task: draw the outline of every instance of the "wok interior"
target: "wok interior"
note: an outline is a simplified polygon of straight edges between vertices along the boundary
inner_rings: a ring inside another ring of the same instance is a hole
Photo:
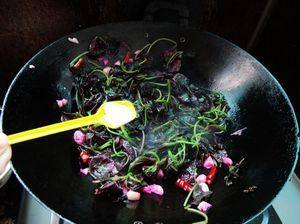
[[[74,34],[80,41],[79,45],[70,44],[65,37],[49,47],[29,62],[37,68],[32,70],[24,68],[9,93],[5,107],[3,121],[3,130],[8,134],[56,122],[60,119],[60,112],[56,106],[55,100],[62,97],[70,99],[72,78],[67,66],[71,59],[86,49],[90,40],[96,35],[107,34],[127,42],[135,49],[140,48],[146,43],[160,37],[168,37],[178,41],[182,37],[186,38],[185,42],[178,45],[191,56],[183,61],[183,73],[190,77],[198,85],[209,89],[221,91],[229,102],[233,124],[231,130],[248,127],[243,136],[234,138],[228,145],[228,151],[235,161],[245,158],[240,181],[230,187],[226,187],[223,179],[224,173],[220,172],[213,188],[214,193],[211,200],[213,207],[208,214],[210,223],[240,223],[247,220],[268,205],[281,188],[290,173],[294,163],[296,152],[296,126],[292,109],[279,86],[259,63],[242,50],[219,38],[208,33],[181,29],[164,24],[154,25],[139,23],[107,25],[88,29]],[[145,197],[137,204],[127,205],[98,198],[93,195],[94,188],[90,179],[79,174],[78,155],[72,139],[72,131],[28,142],[19,144],[14,147],[13,165],[17,174],[27,187],[46,205],[65,218],[78,223],[132,223],[137,220],[146,223],[162,222],[167,223],[189,223],[198,217],[183,211],[182,205],[186,194],[176,187],[173,180],[166,181],[164,199]],[[243,189],[253,185],[259,186],[255,194],[244,194]],[[149,33],[149,38],[145,38],[145,33]]]

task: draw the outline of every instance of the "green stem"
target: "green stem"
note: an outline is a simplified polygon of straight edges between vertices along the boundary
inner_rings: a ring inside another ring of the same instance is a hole
[[[147,110],[149,109],[145,108],[144,111],[144,127],[146,127],[148,119],[147,118]]]
[[[154,89],[158,92],[159,96],[155,101],[156,102],[161,100],[162,98],[162,93],[160,89],[156,88]]]
[[[161,41],[167,41],[172,43],[175,45],[172,47],[176,48],[177,47],[177,43],[173,40],[168,38],[160,38],[156,40],[150,44],[148,48],[147,53],[149,53],[152,47],[157,43]]]
[[[181,149],[180,154],[183,154],[180,162],[182,165],[184,163],[186,155],[186,145],[184,144],[182,144],[182,151]]]
[[[192,136],[191,140],[198,142],[199,142],[203,135],[210,134],[207,132],[200,132]]]
[[[115,142],[113,139],[112,144],[113,148],[112,146],[114,152],[111,156],[112,158],[116,156],[119,157],[127,156],[126,157],[126,161],[124,165],[124,167],[128,164],[129,160],[129,155],[126,153],[122,151],[117,152],[115,146]]]
[[[127,87],[127,85],[130,81],[134,81],[132,80],[134,79],[130,78],[124,82],[121,86],[123,87]]]
[[[170,101],[171,93],[171,86],[169,78],[167,81],[167,103],[171,102]]]
[[[183,207],[186,207],[189,200],[196,186],[196,184],[195,184],[190,191],[187,196],[183,204]]]
[[[101,150],[110,146],[111,146],[113,141],[111,140],[110,140],[105,143],[98,147],[97,148],[98,151],[102,151]]]
[[[144,147],[145,141],[145,133],[146,132],[142,131],[142,140],[140,150],[140,152],[142,152]]]
[[[208,222],[208,218],[206,214],[196,209],[191,208],[187,207],[185,209],[190,212],[197,214],[203,217],[204,219],[203,221],[191,223],[194,224],[207,224]]]
[[[157,85],[158,86],[167,87],[168,84],[166,83],[161,83],[153,82],[149,82],[149,84]]]
[[[173,139],[179,135],[177,133],[175,134],[170,137],[169,137],[167,142],[171,141]]]
[[[109,78],[103,71],[103,70],[98,68],[93,70],[88,74],[96,73],[94,72],[100,72],[106,79],[106,84]]]
[[[196,145],[194,144],[196,143],[187,141],[181,140],[177,140],[179,141],[164,143],[163,146],[165,147],[172,146],[180,144],[181,144]]]
[[[138,68],[137,70],[127,70],[125,66],[123,61],[122,61],[120,66],[123,72],[127,73],[128,74],[133,74],[139,72]]]
[[[193,135],[195,136],[197,133],[197,127],[200,121],[198,120],[195,124],[193,128]]]
[[[109,87],[113,78],[113,76],[109,76],[106,81],[106,86]]]
[[[124,79],[116,77],[111,76],[112,78],[112,80],[116,80],[120,82],[125,82]]]
[[[178,51],[176,52],[171,56],[166,65],[167,69],[168,68],[170,63],[178,56],[181,56],[183,52],[182,51]]]
[[[128,175],[128,178],[138,183],[141,183],[141,180],[137,179],[130,171],[127,175]]]
[[[147,44],[141,49],[139,50],[142,52],[144,52],[142,51],[151,45],[149,42],[148,44]],[[135,55],[135,59],[137,59],[137,56],[139,55]]]
[[[69,66],[71,67],[83,56],[89,53],[89,51],[86,51],[82,53],[77,56],[70,62]]]
[[[98,68],[103,69],[100,65],[90,60],[88,60],[89,63]]]
[[[166,122],[165,123],[154,128],[153,131],[154,132],[166,126],[171,123],[173,122],[170,120]]]
[[[119,136],[122,134],[119,132],[112,131],[110,128],[106,127],[107,131],[111,133],[112,134]]]
[[[114,153],[114,154],[118,156],[119,154],[120,153],[116,151],[115,145],[115,141],[113,139],[113,145],[112,143],[113,148],[112,146]]]
[[[144,106],[143,101],[142,103],[142,98],[139,90],[137,90],[137,93],[138,99],[141,105]]]
[[[134,80],[132,79],[129,86],[128,91],[130,92],[133,84],[134,82]]]
[[[147,62],[147,61],[146,57],[144,60],[139,63],[139,67],[140,66]]]
[[[132,141],[132,139],[129,135],[129,134],[126,129],[124,125],[120,127],[121,130],[124,136],[127,141]]]
[[[152,150],[151,151],[149,150],[150,151],[146,151],[142,154],[145,155],[151,155],[155,157],[155,160],[159,162],[160,160],[160,158],[156,152]]]
[[[184,209],[188,210],[187,211],[201,215],[204,219],[205,220],[198,222],[192,224],[207,224],[208,222],[208,218],[206,214],[196,209],[190,208],[190,205],[188,205],[188,202],[192,194],[195,189],[195,187],[198,185],[196,184],[195,184],[188,194],[183,204]]]

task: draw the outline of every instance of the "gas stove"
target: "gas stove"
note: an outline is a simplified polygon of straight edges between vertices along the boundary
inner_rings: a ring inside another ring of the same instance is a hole
[[[19,220],[18,224],[38,224],[42,223],[47,224],[70,224],[70,222],[65,221],[61,219],[53,213],[52,213],[45,208],[41,205],[32,197],[26,192],[23,193],[23,198],[21,207],[21,211],[18,220]],[[246,224],[283,224],[280,220],[273,207],[272,206],[261,215],[254,220]],[[144,224],[140,221],[132,223],[134,224]]]
[[[261,215],[246,224],[299,224],[300,198],[300,182],[299,178],[295,175],[293,175],[290,181],[289,180],[282,190],[269,208]],[[64,221],[51,212],[46,208],[39,204],[34,198],[24,191],[23,194],[23,199],[22,199],[20,212],[18,220],[19,220],[18,224],[42,224],[69,224],[69,222]],[[134,224],[143,224],[140,221]]]

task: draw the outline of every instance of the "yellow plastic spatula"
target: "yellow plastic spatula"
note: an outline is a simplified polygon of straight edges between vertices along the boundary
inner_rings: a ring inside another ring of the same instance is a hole
[[[50,125],[26,131],[14,134],[8,136],[8,140],[10,144],[13,144],[30,140],[45,136],[78,128],[86,126],[95,124],[99,125],[103,125],[109,128],[115,129],[131,121],[136,118],[137,114],[135,109],[132,103],[128,101],[125,100],[121,101],[115,101],[107,102],[103,103],[97,112],[93,115],[88,116],[71,120]]]

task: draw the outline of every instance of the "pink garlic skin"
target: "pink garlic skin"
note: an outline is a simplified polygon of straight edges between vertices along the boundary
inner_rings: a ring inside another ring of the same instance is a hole
[[[159,169],[159,170],[157,174],[158,179],[159,178],[163,178],[164,177],[164,173],[162,169]]]
[[[74,43],[75,44],[79,44],[79,40],[75,37],[68,37],[68,41]]]
[[[86,138],[85,134],[83,133],[79,130],[78,130],[74,132],[74,134],[73,138],[76,143],[80,145],[81,145],[85,142]]]
[[[133,53],[136,55],[140,54],[141,52],[141,50],[137,50]]]
[[[160,185],[155,184],[151,184],[153,185],[150,185],[143,187],[143,192],[150,194],[153,193],[158,195],[161,196],[164,194],[164,190],[163,189]]]
[[[110,72],[112,68],[108,66],[103,69],[103,72],[105,75],[109,75],[109,71]]]
[[[60,119],[61,121],[62,122],[68,120],[64,117],[66,116],[61,115]]]
[[[109,61],[106,57],[100,57],[96,60],[103,62],[103,63],[105,66],[108,65]]]
[[[228,157],[223,157],[222,160],[223,163],[228,166],[232,166],[233,165],[233,161]]]
[[[140,200],[141,194],[138,192],[134,192],[136,191],[129,190],[126,195],[127,195],[127,199],[130,201],[136,201]]]
[[[58,107],[61,108],[65,106],[68,102],[68,100],[63,98],[64,99],[58,100],[56,100]]]
[[[247,129],[247,127],[245,127],[243,128],[238,130],[232,133],[231,136],[241,136],[243,132],[243,131]]]
[[[210,169],[211,168],[215,165],[215,161],[213,160],[211,156],[209,156],[204,162],[203,167],[207,169]]]
[[[152,193],[152,189],[148,186],[144,186],[146,187],[143,187],[142,191],[145,193],[151,194]]]
[[[102,192],[98,189],[95,189],[95,190],[94,194],[97,195],[101,193]]]
[[[85,168],[85,169],[80,168],[80,172],[85,175],[87,175],[89,171],[89,168]]]
[[[122,65],[121,64],[120,60],[119,60],[115,62],[114,65],[118,66]]]
[[[196,181],[198,184],[203,183],[207,182],[206,181],[206,175],[202,174],[200,174],[196,179]]]
[[[210,191],[208,185],[205,183],[200,183],[199,185],[202,192],[206,192],[205,193]]]
[[[210,203],[203,201],[201,202],[200,202],[197,208],[202,212],[207,212],[212,206]]]
[[[135,61],[131,58],[129,58],[128,62],[131,63],[133,63]]]

